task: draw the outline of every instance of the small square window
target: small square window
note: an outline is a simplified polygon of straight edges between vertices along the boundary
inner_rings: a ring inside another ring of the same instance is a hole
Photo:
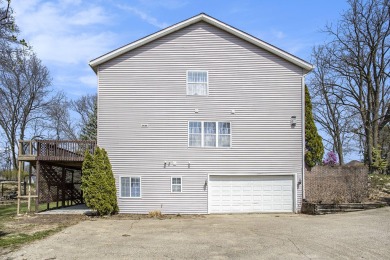
[[[182,190],[182,178],[180,177],[172,177],[171,180],[171,191],[174,192],[181,192]]]
[[[208,93],[208,72],[206,71],[187,71],[187,95],[193,95],[206,96]]]
[[[140,177],[120,177],[120,195],[121,197],[125,197],[140,198],[141,196],[141,181]]]

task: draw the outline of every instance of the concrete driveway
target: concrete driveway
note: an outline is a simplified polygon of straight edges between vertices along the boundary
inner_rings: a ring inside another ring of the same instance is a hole
[[[154,219],[130,220],[119,220],[101,219],[82,222],[46,239],[36,242],[6,256],[5,259],[306,259],[390,259],[390,207],[360,212],[332,215],[316,216],[281,214],[250,214],[228,215],[213,215],[198,217],[186,217],[162,220]]]

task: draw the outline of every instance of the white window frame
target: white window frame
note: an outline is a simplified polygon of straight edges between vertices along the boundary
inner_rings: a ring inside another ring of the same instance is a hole
[[[183,180],[182,176],[171,176],[171,193],[182,193],[183,191]],[[180,187],[180,192],[176,191],[173,191],[173,186],[175,185],[179,185],[177,184],[173,184],[173,179],[176,178],[180,178],[181,182]]]
[[[202,136],[203,134],[202,138],[203,142],[202,143],[202,147],[210,148],[214,148],[218,147],[218,139],[217,141],[218,135],[218,122],[212,121],[203,121],[202,124]],[[205,134],[206,136],[205,129],[205,123],[215,123],[215,130],[216,130],[215,134],[212,134],[215,136],[216,140],[215,146],[206,146],[205,142],[204,138],[205,140]]]
[[[209,74],[207,70],[187,70],[186,73],[186,95],[189,96],[197,96],[201,97],[208,96],[209,94]],[[206,95],[197,95],[189,94],[189,89],[188,84],[191,83],[195,83],[193,82],[189,82],[188,79],[188,73],[191,72],[205,72],[206,74],[206,80],[207,78],[206,85]]]
[[[119,178],[119,198],[132,199],[138,199],[142,198],[142,180],[141,176],[134,176],[120,175]],[[138,197],[132,197],[131,195],[131,178],[139,178],[140,182],[140,196]],[[121,182],[122,184],[122,178],[129,178],[130,180],[129,179],[130,188],[129,186],[130,192],[130,196],[128,197],[123,197],[122,194],[122,187]]]
[[[216,143],[218,148],[231,148],[232,146],[232,125],[230,121],[220,121],[216,122],[217,124],[217,129],[216,127],[217,132],[216,139],[217,137]],[[230,134],[221,134],[225,136],[228,135],[229,135],[229,144],[231,144],[227,147],[225,147],[219,146],[219,135],[220,137],[219,128],[219,123],[229,123],[230,129],[229,127],[230,131]]]
[[[222,121],[202,120],[204,121],[196,120],[192,120],[187,122],[187,144],[188,148],[213,148],[228,149],[232,148],[232,134],[233,136],[232,127],[232,122],[230,121]],[[216,124],[216,146],[205,146],[204,143],[204,122],[215,122]],[[190,146],[189,137],[190,136],[189,131],[189,126],[190,122],[201,122],[201,146]],[[228,147],[223,147],[219,146],[219,123],[229,123],[230,125],[230,146]]]

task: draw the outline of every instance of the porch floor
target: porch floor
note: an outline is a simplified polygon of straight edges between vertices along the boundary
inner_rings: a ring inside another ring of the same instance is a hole
[[[81,215],[89,215],[94,214],[94,211],[90,209],[84,204],[80,204],[78,205],[70,206],[62,208],[49,210],[37,213],[37,214],[44,215],[50,215],[57,214],[64,215],[62,214]]]

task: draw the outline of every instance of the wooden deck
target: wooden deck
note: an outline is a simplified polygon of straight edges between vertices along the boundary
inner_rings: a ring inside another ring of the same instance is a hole
[[[31,211],[31,200],[35,199],[35,211],[39,210],[39,203],[47,203],[48,210],[51,203],[56,202],[57,208],[61,202],[61,206],[65,206],[67,201],[70,205],[83,203],[81,187],[82,164],[84,159],[85,152],[88,151],[93,154],[96,148],[96,141],[66,140],[21,140],[19,143],[19,150],[18,159],[19,163],[18,182],[18,202],[17,213],[20,214],[20,206],[21,200],[27,199],[28,203],[28,211]],[[28,166],[28,195],[21,197],[21,188],[20,184],[21,178],[21,172],[25,170],[25,161]]]
[[[29,140],[27,141],[23,140],[19,142],[19,161],[30,161],[28,162],[36,161],[67,162],[80,162],[82,163],[84,159],[84,155],[87,150],[93,154],[95,150],[96,145],[96,141],[64,140]]]

